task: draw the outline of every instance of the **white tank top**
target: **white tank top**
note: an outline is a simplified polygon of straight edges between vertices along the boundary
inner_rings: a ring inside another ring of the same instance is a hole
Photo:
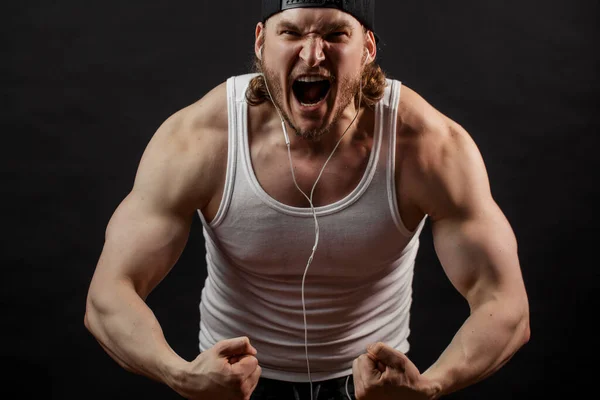
[[[261,187],[253,171],[248,142],[246,89],[254,74],[228,78],[227,86],[229,131],[228,160],[224,195],[215,218],[208,224],[201,214],[206,245],[207,276],[200,303],[200,350],[204,351],[220,340],[247,335],[257,350],[263,377],[296,382],[309,381],[305,347],[305,332],[302,299],[302,277],[315,240],[314,220],[310,208],[290,207],[272,198]],[[413,233],[403,225],[398,211],[394,178],[395,133],[401,82],[389,80],[384,97],[375,107],[375,129],[372,149],[365,173],[357,187],[343,199],[316,209],[320,230],[318,247],[306,277],[304,293],[305,297],[310,375],[313,382],[351,374],[353,360],[365,351],[368,344],[381,341],[403,352],[409,351],[409,317],[411,305],[413,269],[424,219]]]

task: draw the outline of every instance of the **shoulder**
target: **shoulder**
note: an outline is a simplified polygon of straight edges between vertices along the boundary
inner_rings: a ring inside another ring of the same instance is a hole
[[[161,124],[146,147],[137,172],[134,188],[156,193],[165,203],[190,203],[195,208],[202,208],[210,199],[212,193],[216,191],[225,173],[227,156],[228,134],[226,83],[222,83],[210,91],[198,101],[174,113]]]
[[[148,146],[147,152],[151,152],[154,148],[158,148],[163,157],[171,157],[183,161],[202,163],[217,152],[227,145],[228,120],[227,115],[227,106],[226,83],[222,83],[210,91],[198,101],[176,112],[164,121],[155,133]]]
[[[178,111],[168,118],[163,125],[168,128],[165,130],[177,140],[188,141],[190,145],[198,141],[205,141],[219,140],[222,133],[226,133],[228,128],[227,105],[227,94],[226,81],[211,90],[199,100],[192,104]]]
[[[456,211],[471,207],[475,196],[487,197],[489,190],[487,174],[479,149],[467,131],[459,124],[439,111],[413,90],[404,85],[398,110],[397,149],[397,161],[403,177],[420,208],[434,219],[449,209]]]
[[[405,154],[411,162],[417,162],[418,166],[425,168],[435,168],[438,162],[443,162],[450,157],[463,156],[477,151],[475,144],[468,132],[458,123],[439,111],[416,92],[409,87],[403,86],[402,93],[398,109],[398,120],[397,139],[400,147],[407,147],[411,151]]]

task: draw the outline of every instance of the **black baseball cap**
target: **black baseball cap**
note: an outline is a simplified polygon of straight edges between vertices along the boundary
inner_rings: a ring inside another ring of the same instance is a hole
[[[262,19],[263,23],[272,16],[287,9],[300,8],[335,8],[345,12],[353,16],[364,26],[369,30],[373,31],[376,41],[380,41],[378,37],[375,33],[374,26],[374,14],[375,0],[262,0]]]

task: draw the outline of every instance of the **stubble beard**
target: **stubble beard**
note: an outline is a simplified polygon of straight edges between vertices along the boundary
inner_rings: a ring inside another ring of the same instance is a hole
[[[284,119],[287,123],[295,132],[296,136],[311,141],[318,141],[331,130],[331,127],[335,125],[340,119],[344,111],[358,94],[361,88],[361,79],[364,69],[363,67],[357,76],[337,79],[334,76],[334,81],[339,88],[339,94],[337,99],[338,107],[334,109],[333,116],[331,122],[320,127],[309,129],[300,129],[292,122],[290,117],[286,111],[282,108],[284,94],[276,73],[268,68],[263,60],[259,63],[264,76],[264,78],[275,106],[279,109]],[[292,92],[291,96],[296,96]]]

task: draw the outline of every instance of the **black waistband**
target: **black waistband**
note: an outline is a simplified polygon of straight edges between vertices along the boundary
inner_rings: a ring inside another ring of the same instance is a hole
[[[310,394],[311,384],[308,382],[293,382],[276,380],[265,378],[260,378],[257,386],[250,400],[311,400]],[[348,395],[350,395],[350,400],[354,400],[354,388],[352,375],[323,381],[313,382],[312,384],[313,400],[348,400]]]

